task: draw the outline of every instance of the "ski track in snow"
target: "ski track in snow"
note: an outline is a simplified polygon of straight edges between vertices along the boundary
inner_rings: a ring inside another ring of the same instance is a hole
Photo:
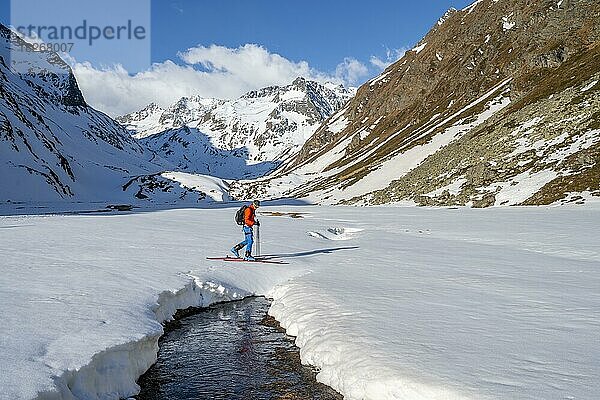
[[[340,391],[347,399],[501,399],[600,398],[600,353],[596,334],[600,325],[600,248],[597,227],[600,222],[600,203],[582,207],[495,208],[483,210],[463,209],[316,207],[265,207],[270,211],[302,211],[304,219],[261,216],[262,251],[277,255],[291,264],[251,266],[207,261],[204,257],[222,255],[241,236],[231,217],[235,209],[162,211],[105,216],[0,217],[0,297],[2,301],[0,400],[27,399],[124,398],[136,392],[135,378],[154,362],[162,322],[171,318],[177,309],[242,298],[249,295],[265,295],[275,299],[270,311],[294,337],[301,350],[302,361],[319,367],[318,380]]]

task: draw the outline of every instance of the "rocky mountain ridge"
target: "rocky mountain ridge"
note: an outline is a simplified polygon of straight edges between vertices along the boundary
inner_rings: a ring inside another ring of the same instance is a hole
[[[515,0],[478,0],[464,10],[450,10],[415,47],[378,77],[360,87],[355,97],[341,110],[329,118],[304,145],[298,154],[267,179],[257,183],[247,182],[237,187],[244,196],[303,197],[322,203],[377,204],[404,201],[425,205],[468,205],[477,207],[517,204],[540,204],[583,199],[600,193],[598,166],[598,148],[600,140],[598,106],[600,65],[597,61],[600,35],[600,3],[588,0],[577,0],[524,2]]]
[[[216,174],[221,177],[232,178],[231,171],[220,167],[210,170],[206,166],[213,163],[225,166],[230,160],[233,165],[239,165],[240,160],[247,164],[248,168],[242,168],[238,177],[259,176],[269,171],[298,150],[324,120],[343,106],[353,94],[354,90],[331,84],[323,84],[298,77],[288,86],[273,86],[249,92],[235,100],[206,99],[199,96],[185,97],[166,109],[152,104],[140,111],[120,117],[116,120],[122,124],[147,146],[184,171]],[[261,168],[255,169],[255,164],[261,164]]]

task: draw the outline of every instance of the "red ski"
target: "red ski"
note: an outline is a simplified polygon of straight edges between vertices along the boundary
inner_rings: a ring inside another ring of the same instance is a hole
[[[278,260],[274,260],[257,257],[255,261],[251,261],[240,258],[231,257],[227,256],[228,257],[207,257],[207,260],[220,261],[240,262],[255,263],[279,264],[289,264],[286,262]]]

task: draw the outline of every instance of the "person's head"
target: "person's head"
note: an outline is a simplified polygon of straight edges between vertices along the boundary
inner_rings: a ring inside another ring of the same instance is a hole
[[[259,206],[261,205],[259,200],[254,200],[252,204],[253,204],[255,208],[261,207]]]

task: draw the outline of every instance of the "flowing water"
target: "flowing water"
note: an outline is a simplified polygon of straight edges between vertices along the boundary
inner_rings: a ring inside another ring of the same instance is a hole
[[[241,399],[252,400],[342,399],[341,395],[315,380],[315,372],[309,367],[301,365],[298,349],[275,320],[266,314],[270,304],[265,298],[251,298],[242,301],[220,304],[201,310],[170,324],[161,340],[157,363],[138,381],[143,391],[135,398],[141,400]]]

